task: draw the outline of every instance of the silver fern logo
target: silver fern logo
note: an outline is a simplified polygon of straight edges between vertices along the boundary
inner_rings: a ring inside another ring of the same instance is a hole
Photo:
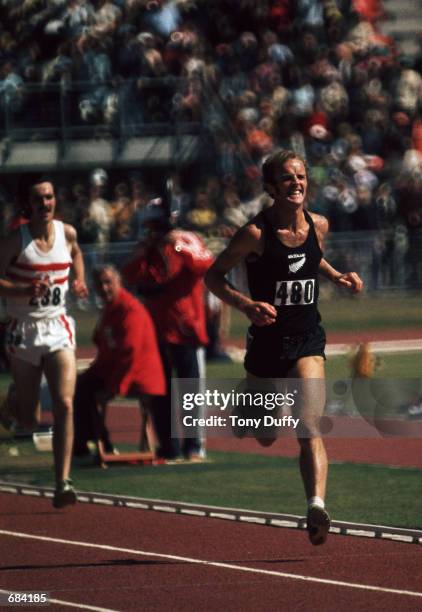
[[[291,259],[296,260],[289,263],[289,271],[292,273],[297,273],[304,265],[306,261],[306,256],[305,252],[300,254],[294,254],[288,255],[288,259]]]

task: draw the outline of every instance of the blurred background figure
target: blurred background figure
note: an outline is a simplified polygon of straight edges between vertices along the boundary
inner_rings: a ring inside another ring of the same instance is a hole
[[[167,396],[156,398],[154,414],[156,429],[160,444],[159,454],[165,458],[177,458],[181,451],[185,457],[195,460],[205,457],[204,441],[199,429],[194,437],[183,440],[182,445],[177,438],[178,423],[176,414],[171,415],[171,380],[173,369],[179,378],[199,379],[204,376],[204,348],[208,342],[204,296],[203,276],[213,260],[213,256],[196,234],[172,228],[163,201],[159,198],[149,204],[144,221],[144,233],[131,258],[122,269],[123,278],[142,296],[155,324],[167,381]]]
[[[151,423],[152,398],[164,394],[166,389],[164,375],[153,323],[147,310],[138,300],[122,287],[120,274],[112,264],[104,264],[94,269],[93,274],[94,287],[104,306],[93,334],[93,341],[97,349],[97,356],[86,371],[78,375],[75,395],[74,412],[75,438],[73,452],[74,457],[90,456],[88,441],[101,441],[105,452],[114,452],[114,448],[106,426],[106,405],[116,395],[138,397],[144,418]]]

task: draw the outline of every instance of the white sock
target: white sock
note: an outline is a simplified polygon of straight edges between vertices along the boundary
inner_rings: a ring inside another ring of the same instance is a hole
[[[311,507],[317,506],[323,509],[325,508],[325,504],[323,499],[322,498],[317,496],[314,496],[308,499],[308,505],[309,509]]]

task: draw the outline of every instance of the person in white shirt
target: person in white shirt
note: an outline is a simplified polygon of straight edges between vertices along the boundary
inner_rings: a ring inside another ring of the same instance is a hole
[[[74,321],[66,314],[65,300],[69,285],[77,297],[85,297],[87,293],[82,253],[78,245],[76,230],[71,226],[54,219],[56,200],[53,184],[48,180],[42,179],[32,185],[27,209],[28,223],[22,225],[5,239],[0,248],[0,296],[6,298],[7,312],[11,319],[6,336],[6,347],[10,358],[13,381],[7,397],[0,408],[0,422],[6,427],[11,425],[13,419],[28,430],[36,427],[39,413],[39,393],[42,374],[46,377],[52,398],[54,422],[53,440],[56,486],[53,502],[54,507],[59,508],[75,503],[76,495],[70,479],[70,469],[73,439],[73,400],[76,376],[75,341]],[[72,268],[75,278],[69,284],[69,276]]]

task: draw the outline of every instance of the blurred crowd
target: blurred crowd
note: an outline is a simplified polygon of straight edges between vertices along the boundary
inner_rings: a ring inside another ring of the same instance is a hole
[[[329,217],[332,231],[374,230],[393,227],[409,241],[422,226],[422,49],[411,58],[398,53],[394,41],[380,33],[379,23],[387,17],[381,0],[100,0],[4,0],[0,9],[0,104],[12,103],[14,114],[29,108],[24,89],[28,83],[83,82],[87,86],[79,90],[74,104],[82,122],[110,123],[119,111],[128,128],[146,121],[170,121],[175,112],[186,121],[200,121],[208,127],[213,140],[215,166],[199,176],[188,171],[174,177],[172,212],[178,225],[203,232],[226,236],[269,203],[262,190],[260,169],[263,158],[277,146],[293,148],[306,156],[310,164],[312,209]],[[152,187],[128,174],[127,180],[113,184],[86,177],[71,188],[58,191],[63,215],[80,228],[81,242],[137,239],[143,203]],[[172,79],[183,76],[183,86],[175,92]],[[157,90],[150,77],[164,79]]]

